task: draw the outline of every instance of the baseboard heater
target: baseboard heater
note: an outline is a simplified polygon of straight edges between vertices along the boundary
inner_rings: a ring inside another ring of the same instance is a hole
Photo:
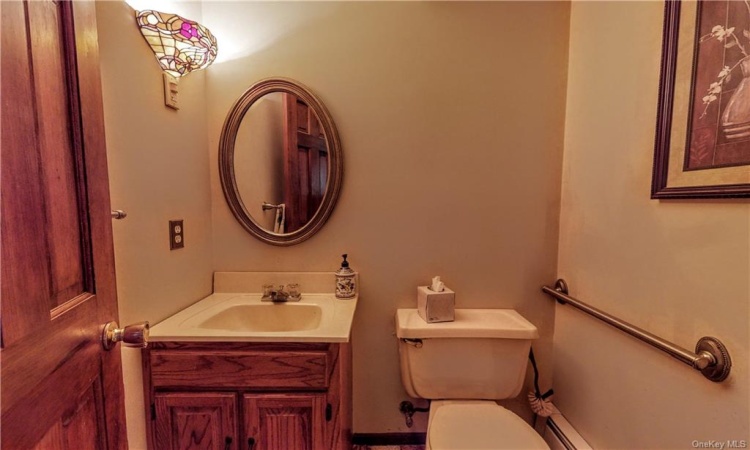
[[[556,413],[548,417],[545,425],[543,437],[552,450],[592,450],[592,448],[583,438],[561,414]]]

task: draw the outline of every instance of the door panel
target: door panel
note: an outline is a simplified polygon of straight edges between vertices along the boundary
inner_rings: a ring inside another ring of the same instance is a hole
[[[5,269],[11,271],[11,281],[2,287],[16,290],[10,298],[32,295],[31,301],[22,304],[8,303],[8,309],[4,311],[9,326],[4,330],[4,343],[9,344],[24,336],[39,323],[59,314],[72,306],[60,309],[66,302],[81,303],[93,295],[93,276],[90,264],[92,250],[87,236],[89,218],[85,210],[87,193],[84,178],[83,144],[80,138],[81,119],[71,108],[77,107],[77,78],[65,68],[75,64],[75,47],[64,47],[67,32],[72,30],[72,11],[68,2],[33,1],[15,16],[26,16],[28,28],[17,30],[32,36],[29,41],[9,38],[15,56],[24,56],[22,63],[10,66],[11,77],[18,79],[22,91],[14,92],[3,82],[3,98],[10,96],[9,102],[3,104],[3,132],[8,129],[23,136],[3,136],[3,198],[5,202],[3,229],[3,245],[8,247]],[[10,21],[13,7],[22,5],[5,5],[3,17]],[[12,124],[14,114],[24,112],[19,124]],[[35,307],[29,315],[23,313],[32,302]],[[24,268],[22,273],[12,273],[15,267]],[[3,52],[4,67],[7,58]]]
[[[2,323],[3,345],[7,346],[30,332],[35,323],[44,323],[49,315],[49,304],[39,299],[47,299],[49,292],[49,266],[37,261],[35,255],[47,254],[46,239],[20,239],[17,234],[23,232],[31,236],[44,236],[45,218],[44,204],[38,200],[43,198],[44,186],[37,182],[40,165],[39,141],[36,131],[37,113],[32,107],[34,96],[26,41],[19,38],[27,33],[23,3],[1,2],[0,7],[2,22],[2,62],[1,71],[2,125],[2,215],[1,219],[2,245]],[[6,299],[24,297],[31,299],[28,303],[11,302]],[[14,207],[8,205],[12,199]],[[5,282],[12,279],[13,283]]]
[[[102,324],[117,318],[111,225],[94,2],[44,1],[0,2],[2,45],[1,87],[2,109],[1,227],[2,238],[1,327],[2,347],[2,433],[0,440],[3,449],[51,448],[56,449],[127,448],[124,420],[122,376],[119,349],[103,352],[101,344]]]
[[[102,413],[96,409],[103,399],[99,379],[96,379],[88,389],[84,391],[84,396],[76,403],[74,408],[68,412],[50,428],[42,439],[34,448],[41,450],[58,450],[74,448],[82,450],[93,450],[106,448],[106,442],[101,439],[105,432],[104,425],[101,421]]]
[[[74,65],[74,52],[68,51],[64,44],[66,26],[64,21],[69,20],[64,8],[50,1],[37,1],[28,4],[28,24],[30,36],[30,54],[35,95],[32,101],[36,102],[37,115],[45,119],[37,122],[39,140],[38,144],[44,190],[42,200],[46,228],[45,239],[49,257],[50,277],[50,300],[52,309],[81,294],[88,288],[85,278],[91,278],[84,266],[83,256],[91,254],[90,245],[81,237],[86,234],[80,228],[88,226],[79,196],[83,197],[85,192],[75,180],[82,175],[82,146],[80,140],[80,128],[69,112],[77,108],[75,96],[68,94],[68,88],[76,86],[75,72],[65,69]]]
[[[3,350],[3,384],[2,449],[21,449],[30,447],[51,428],[64,419],[70,420],[71,411],[76,411],[79,398],[84,395],[99,378],[99,367],[90,363],[98,351],[94,346],[83,346],[88,348],[68,350],[65,355],[68,360],[56,360],[58,368],[50,368],[44,363],[41,368],[51,373],[44,377],[39,377],[39,372],[33,364],[34,360],[43,360],[39,351],[28,346],[13,346]],[[27,348],[32,353],[27,357],[21,353]],[[20,363],[17,358],[28,360],[26,364]],[[25,377],[27,373],[34,376]]]

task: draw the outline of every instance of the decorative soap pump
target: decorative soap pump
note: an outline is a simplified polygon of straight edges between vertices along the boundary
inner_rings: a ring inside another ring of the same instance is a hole
[[[335,294],[336,298],[349,299],[356,296],[356,288],[355,273],[349,266],[347,259],[348,254],[342,254],[343,260],[338,271],[335,272],[336,285]]]

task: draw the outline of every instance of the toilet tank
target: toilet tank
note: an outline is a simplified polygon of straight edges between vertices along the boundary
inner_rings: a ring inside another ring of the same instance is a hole
[[[402,382],[408,394],[414,398],[437,399],[502,399],[516,397],[523,386],[531,340],[539,338],[538,329],[513,309],[456,309],[454,322],[427,323],[419,316],[416,309],[397,309],[396,328],[399,348]]]

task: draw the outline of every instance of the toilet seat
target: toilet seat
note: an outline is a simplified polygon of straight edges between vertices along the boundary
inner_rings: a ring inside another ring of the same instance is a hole
[[[427,450],[480,450],[519,449],[549,449],[548,445],[540,435],[520,417],[492,401],[470,401],[443,400],[431,402],[427,436]]]

